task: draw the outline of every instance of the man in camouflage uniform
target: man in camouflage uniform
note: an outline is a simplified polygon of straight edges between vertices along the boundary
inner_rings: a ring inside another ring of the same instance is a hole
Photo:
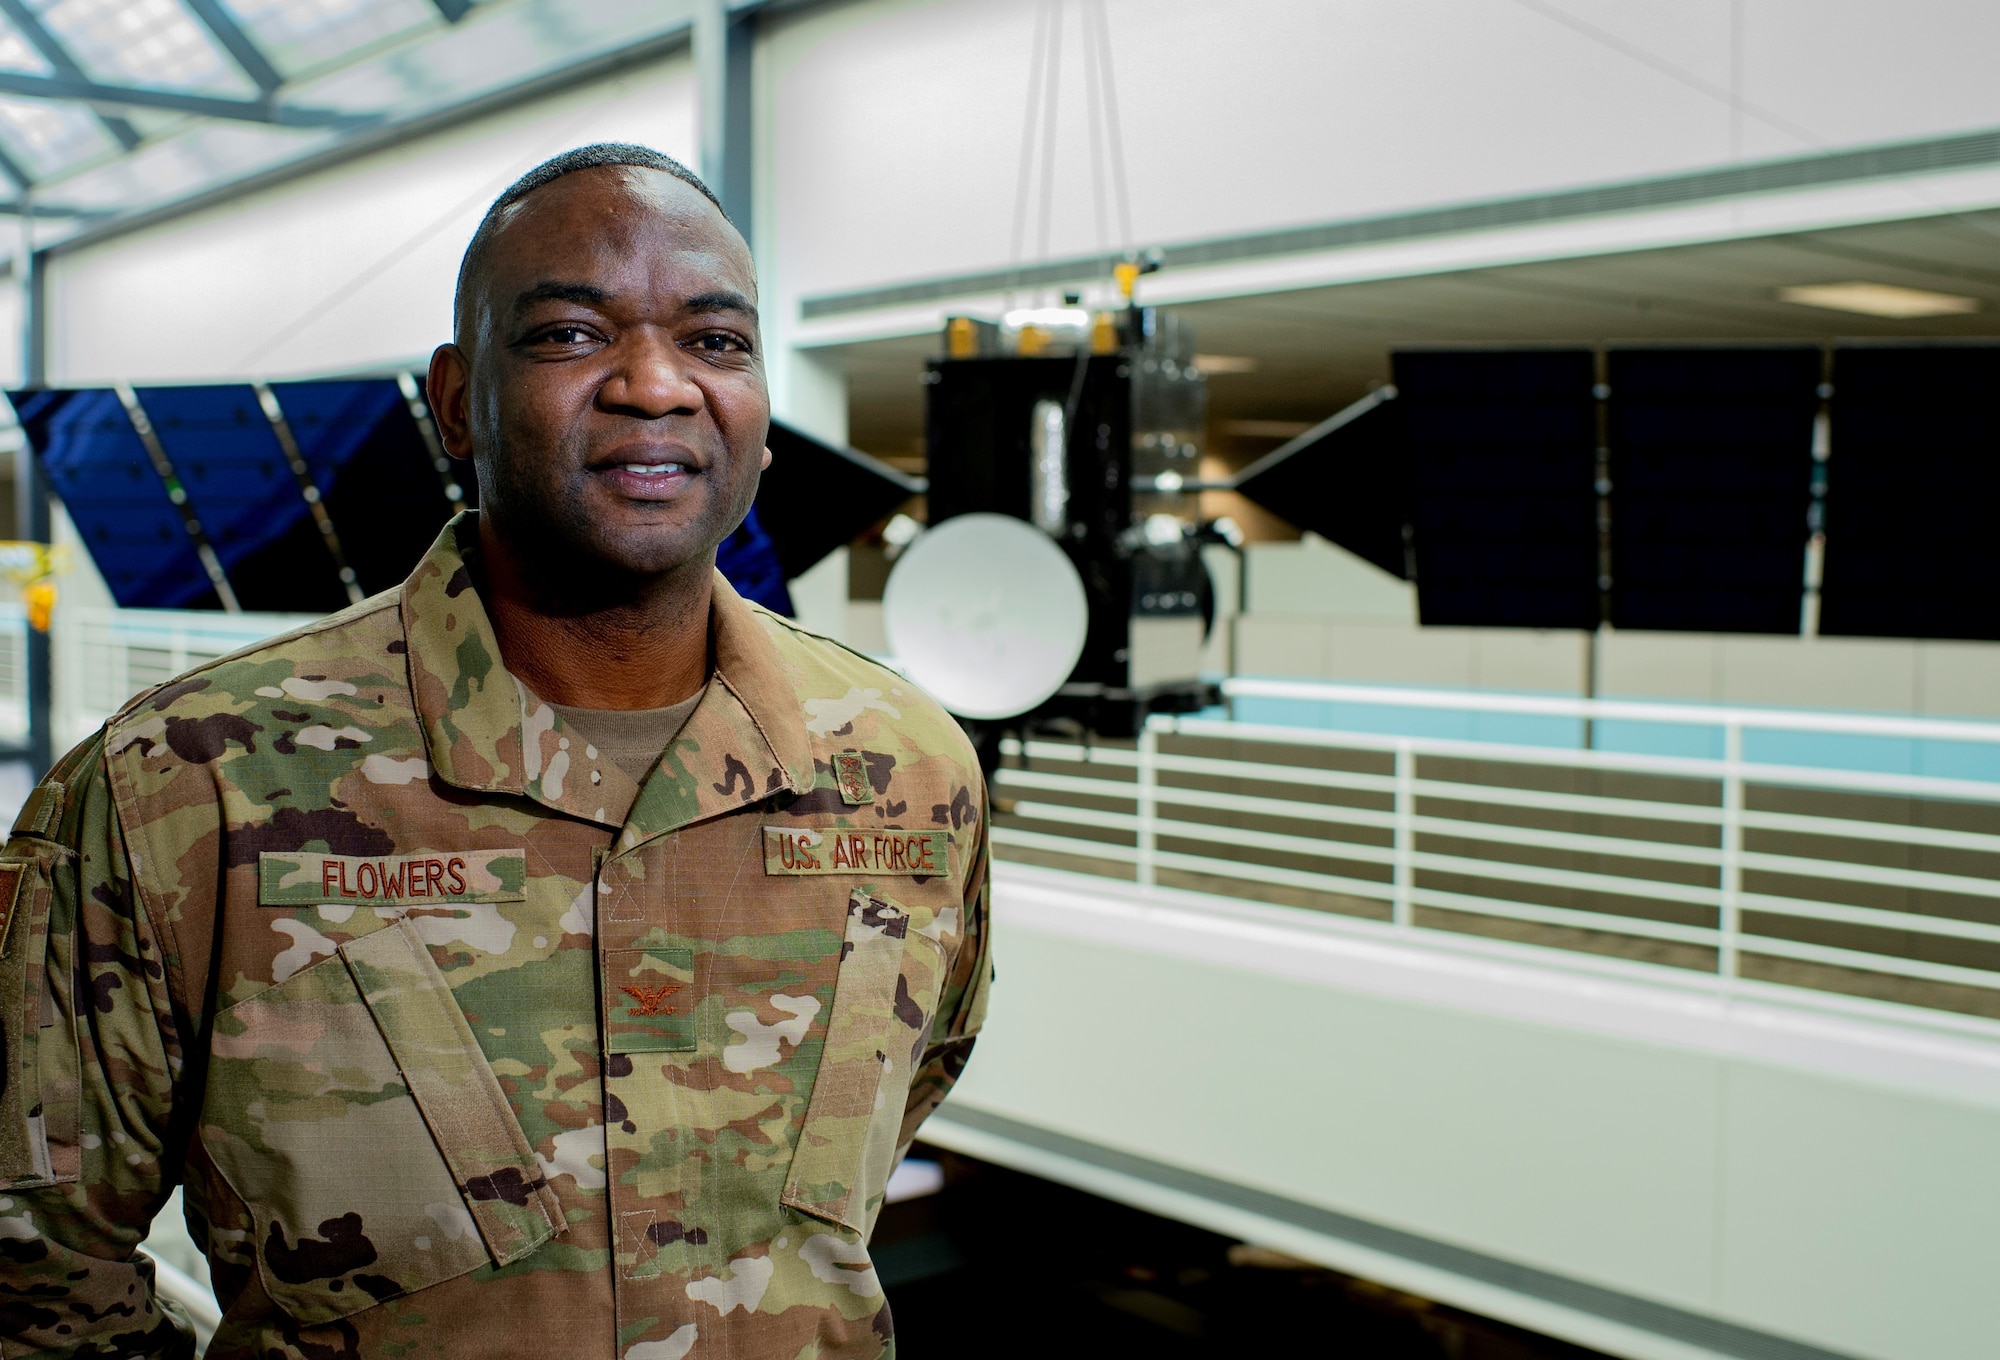
[[[192,1344],[134,1250],[177,1181],[225,1311],[211,1357],[877,1357],[894,1352],[889,1312],[865,1245],[892,1166],[965,1063],[988,982],[984,794],[973,753],[948,716],[891,672],[739,599],[710,564],[754,495],[768,415],[748,250],[697,180],[658,154],[614,146],[572,153],[503,194],[466,256],[456,343],[434,358],[430,388],[448,452],[476,463],[484,508],[451,523],[402,588],[141,695],[53,771],[22,812],[0,866],[6,926],[0,961],[0,1350],[6,1355],[186,1355]]]

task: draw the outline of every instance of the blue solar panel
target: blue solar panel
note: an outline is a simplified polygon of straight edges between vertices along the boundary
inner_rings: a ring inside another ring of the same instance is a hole
[[[370,594],[400,585],[458,507],[448,498],[429,449],[395,379],[277,383],[270,387],[316,484],[362,590]]]
[[[345,598],[302,492],[253,389],[246,384],[216,386],[143,388],[136,393],[207,537],[245,608],[300,608],[308,601],[336,608]]]
[[[777,547],[762,527],[754,507],[741,526],[718,546],[717,568],[741,596],[783,615],[792,616],[793,609]]]
[[[96,389],[9,393],[26,434],[56,492],[63,501],[118,604],[125,607],[216,608],[219,603],[177,510],[114,391]]]
[[[271,388],[316,486],[325,491],[386,418],[405,410],[405,401],[394,379],[276,383]]]

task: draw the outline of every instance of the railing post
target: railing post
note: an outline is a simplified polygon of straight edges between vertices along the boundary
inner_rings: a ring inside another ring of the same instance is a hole
[[[1149,887],[1155,884],[1156,820],[1156,767],[1158,724],[1172,720],[1157,715],[1147,717],[1139,736],[1136,797],[1137,805],[1137,881],[1142,886]]]
[[[1412,890],[1413,884],[1414,751],[1410,742],[1398,742],[1395,751],[1393,808],[1392,921],[1397,927],[1408,928],[1413,924]]]
[[[1742,773],[1743,751],[1742,723],[1732,721],[1724,725],[1725,746],[1722,797],[1722,839],[1720,865],[1718,972],[1725,980],[1737,977],[1740,922],[1741,869],[1744,794]]]

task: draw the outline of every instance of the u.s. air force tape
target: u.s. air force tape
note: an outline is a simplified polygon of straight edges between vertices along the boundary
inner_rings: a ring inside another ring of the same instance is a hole
[[[259,857],[259,904],[266,906],[300,906],[367,903],[394,905],[515,902],[525,899],[525,852],[521,850],[468,850],[460,851],[421,851],[403,855],[370,857],[292,852],[262,852]]]
[[[871,831],[821,830],[768,826],[764,827],[764,854],[766,875],[856,874],[925,877],[949,873],[950,831],[875,830]]]

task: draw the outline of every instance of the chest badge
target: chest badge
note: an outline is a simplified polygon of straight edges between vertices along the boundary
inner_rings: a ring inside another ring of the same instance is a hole
[[[619,990],[631,998],[633,1003],[627,1013],[639,1017],[675,1014],[674,1008],[667,1003],[669,998],[681,989],[679,985],[664,984],[655,986],[622,985]]]
[[[684,947],[607,950],[603,959],[605,1046],[609,1053],[688,1052],[698,1048],[693,1015],[671,1002],[679,992],[694,985],[694,952]]]
[[[857,753],[843,752],[832,755],[832,767],[843,803],[848,806],[859,806],[871,804],[874,798],[864,758]]]

